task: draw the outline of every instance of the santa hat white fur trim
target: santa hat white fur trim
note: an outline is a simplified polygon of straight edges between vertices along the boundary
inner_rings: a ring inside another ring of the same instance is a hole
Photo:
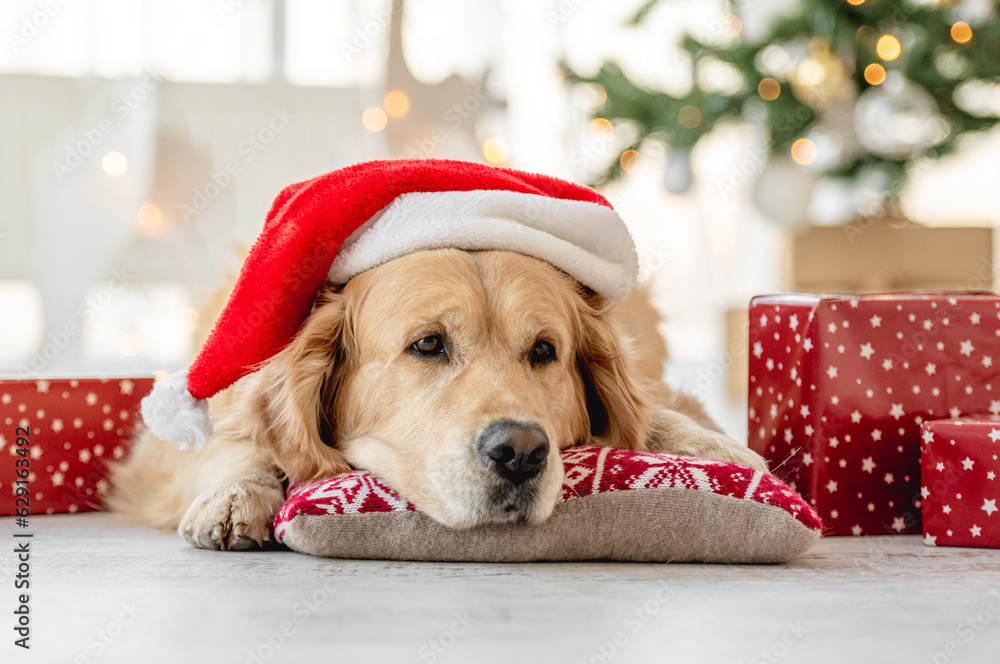
[[[187,369],[171,374],[167,380],[155,383],[151,393],[141,400],[141,413],[146,426],[159,439],[178,444],[182,450],[190,449],[193,440],[196,449],[203,449],[213,432],[212,418],[208,414],[208,400],[197,400],[188,392]]]
[[[331,282],[341,284],[360,273],[398,257],[422,250],[448,247],[466,250],[508,250],[542,259],[561,269],[605,298],[606,305],[622,301],[635,283],[638,272],[638,261],[632,237],[618,213],[610,207],[588,202],[501,190],[473,190],[468,191],[420,192],[402,194],[356,230],[345,240],[331,266],[328,276]]]

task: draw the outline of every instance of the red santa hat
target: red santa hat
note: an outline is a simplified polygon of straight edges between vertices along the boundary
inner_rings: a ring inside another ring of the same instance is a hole
[[[451,247],[466,250],[506,250],[533,256],[551,263],[600,295],[608,305],[621,301],[633,286],[639,269],[633,241],[623,221],[603,197],[591,189],[551,177],[467,162],[444,160],[400,160],[359,163],[286,188],[279,195],[268,213],[264,228],[244,264],[230,298],[207,341],[190,367],[155,385],[142,404],[142,418],[155,436],[181,445],[203,447],[213,430],[206,400],[253,371],[284,348],[298,332],[324,282],[343,284],[354,276],[393,259],[420,250]]]

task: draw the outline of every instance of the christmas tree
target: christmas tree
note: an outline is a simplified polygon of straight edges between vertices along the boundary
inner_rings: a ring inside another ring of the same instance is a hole
[[[878,179],[887,191],[896,191],[916,158],[935,158],[951,151],[962,134],[987,130],[997,123],[1000,110],[1000,23],[996,19],[997,1],[976,2],[861,0],[802,0],[797,11],[774,22],[765,38],[752,42],[743,38],[738,3],[713,34],[685,35],[681,47],[690,61],[692,86],[680,97],[634,84],[616,63],[606,62],[594,76],[582,75],[565,66],[569,80],[600,86],[606,98],[593,114],[617,125],[629,124],[633,141],[593,184],[601,184],[619,177],[631,153],[648,140],[662,141],[669,150],[685,154],[721,121],[749,122],[765,133],[768,153],[790,157],[797,163],[832,177]],[[649,0],[630,21],[640,25],[663,0]]]

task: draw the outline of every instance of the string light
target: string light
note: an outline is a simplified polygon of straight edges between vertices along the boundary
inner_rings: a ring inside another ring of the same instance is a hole
[[[620,158],[620,164],[623,171],[628,172],[632,171],[641,161],[641,155],[638,151],[630,149],[625,151]]]
[[[362,116],[362,124],[368,131],[375,132],[380,132],[386,127],[387,121],[387,117],[386,113],[382,108],[376,107],[372,107],[365,110]]]
[[[950,32],[953,40],[958,43],[966,43],[970,41],[972,37],[972,31],[970,26],[964,21],[959,21],[952,25]]]
[[[868,25],[863,25],[857,29],[856,35],[857,39],[860,43],[867,45],[874,43],[877,39],[878,33],[875,29]]]
[[[614,134],[614,127],[612,123],[605,118],[599,117],[592,120],[589,125],[590,132],[594,134]]]
[[[587,85],[588,95],[590,98],[589,102],[591,107],[596,108],[601,106],[605,103],[607,96],[605,88],[599,84],[596,83],[592,83]]]
[[[146,230],[154,230],[158,228],[162,221],[162,211],[157,205],[151,203],[141,206],[137,213],[137,220],[141,227]]]
[[[818,153],[815,143],[806,138],[799,138],[793,144],[791,148],[791,156],[794,161],[801,165],[807,165],[811,164],[816,160]]]
[[[142,351],[143,343],[142,339],[138,334],[132,333],[127,333],[120,338],[119,348],[124,355],[131,357],[138,355]]]
[[[688,105],[681,108],[679,112],[678,119],[681,125],[686,128],[693,128],[698,126],[701,122],[702,118],[702,114],[700,110],[694,106]]]
[[[864,72],[864,77],[867,82],[872,85],[879,85],[884,82],[886,75],[885,69],[879,64],[874,63],[867,66]]]
[[[126,158],[121,152],[115,151],[106,153],[102,159],[102,169],[108,174],[116,177],[124,173],[129,165]]]
[[[736,38],[742,32],[742,22],[735,14],[727,14],[721,19],[725,22],[728,29],[725,36],[730,39]]]
[[[383,100],[383,106],[386,112],[390,117],[397,118],[405,116],[409,109],[410,105],[410,101],[407,95],[403,92],[399,90],[392,90],[387,93]]]
[[[162,370],[157,370],[153,372],[154,380],[157,383],[159,383],[167,380],[170,376],[169,372]]]
[[[509,147],[503,139],[496,137],[492,137],[485,140],[482,146],[482,152],[485,159],[492,165],[502,165],[508,161],[510,154]]]
[[[901,53],[901,46],[899,40],[892,35],[887,34],[880,37],[876,45],[876,52],[881,59],[888,61],[896,60]]]
[[[856,6],[858,6],[864,3],[866,1],[864,0],[847,0],[849,4]]]
[[[770,101],[775,99],[780,95],[781,89],[780,85],[776,79],[768,77],[761,80],[758,86],[758,94],[765,100]]]

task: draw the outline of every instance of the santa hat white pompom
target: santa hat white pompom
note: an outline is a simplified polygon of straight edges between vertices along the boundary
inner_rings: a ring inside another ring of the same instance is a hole
[[[551,177],[467,162],[429,159],[365,162],[286,187],[273,203],[261,234],[246,260],[231,297],[218,322],[189,370],[156,385],[142,405],[142,417],[155,436],[181,445],[203,447],[213,431],[206,400],[257,369],[293,340],[325,282],[340,284],[366,270],[414,251],[448,247],[467,250],[506,250],[533,256],[560,268],[597,294],[606,306],[622,300],[634,284],[639,270],[634,243],[621,217],[601,195],[591,189]]]
[[[160,439],[179,443],[181,450],[190,449],[192,441],[196,449],[203,449],[213,432],[212,419],[208,414],[208,400],[194,398],[188,391],[187,369],[174,373],[164,381],[155,384],[151,393],[141,400],[141,413],[144,421],[149,429]]]

